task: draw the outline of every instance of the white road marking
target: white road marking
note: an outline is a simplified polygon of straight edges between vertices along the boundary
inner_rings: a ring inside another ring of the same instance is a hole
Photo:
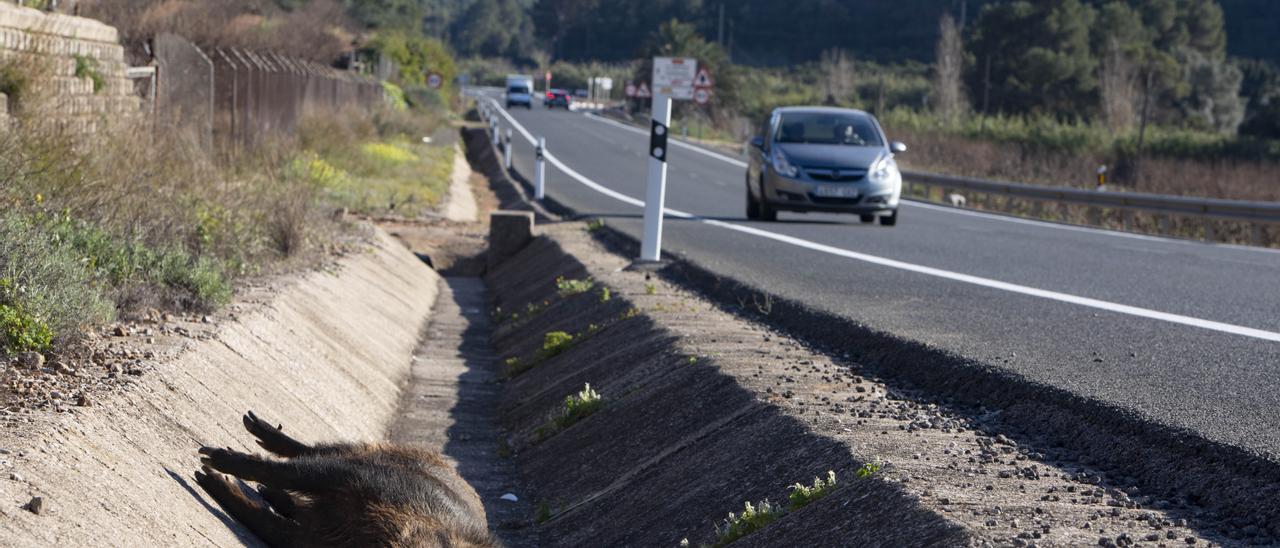
[[[877,265],[989,288],[1107,311],[1274,342],[1280,342],[1280,333],[1116,303],[1016,284],[925,266],[853,251],[743,225],[698,217],[689,213],[664,207],[664,212],[668,215],[784,243],[798,247]],[[570,168],[548,151],[546,155],[548,162],[583,185],[612,198],[637,207],[644,207],[644,202],[600,185]],[[528,140],[533,143],[532,135],[502,108],[497,111]]]
[[[924,202],[904,197],[902,202],[910,206],[999,221],[1063,230],[1089,233],[1100,235],[1186,245],[1208,245],[1245,251],[1272,253],[1280,253],[1280,249],[1265,248],[1232,244],[1214,243],[1116,231],[1099,228],[1073,225],[1023,218],[980,211],[969,210]],[[745,169],[747,164],[731,157],[673,139],[677,146],[697,152],[704,155]],[[638,134],[649,135],[644,130],[591,113],[586,113],[587,118]]]

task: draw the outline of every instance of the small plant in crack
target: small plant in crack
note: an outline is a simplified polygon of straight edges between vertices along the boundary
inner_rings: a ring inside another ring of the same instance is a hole
[[[538,356],[542,361],[558,355],[564,352],[573,346],[575,342],[574,336],[564,331],[554,331],[544,334],[544,340],[542,345],[538,352]]]
[[[552,515],[550,504],[545,501],[541,501],[538,505],[535,513],[534,522],[538,524],[542,524],[550,519]]]
[[[688,356],[687,361],[689,365],[696,365],[699,359],[695,356]]]
[[[604,400],[599,393],[592,389],[588,382],[580,392],[566,397],[560,413],[547,423],[537,428],[534,434],[538,440],[545,439],[567,428],[598,411],[604,405]]]
[[[605,227],[605,220],[598,218],[589,221],[586,225],[586,231],[590,233],[596,232]]]
[[[600,303],[606,303],[611,300],[611,290],[607,287],[600,287],[599,298]]]
[[[717,548],[725,546],[745,536],[766,526],[781,517],[784,511],[781,507],[765,499],[753,505],[750,501],[745,502],[743,511],[739,514],[731,512],[726,520],[716,526],[716,541],[710,546]]]
[[[655,295],[657,291],[656,285],[652,283],[645,283],[645,291],[647,295]]]
[[[878,458],[875,461],[866,463],[855,472],[855,475],[859,478],[865,478],[873,476],[883,468],[883,464]]]
[[[561,276],[556,279],[557,288],[561,298],[566,298],[591,291],[594,287],[594,282],[590,279],[568,279]]]
[[[828,471],[826,479],[815,477],[812,487],[797,483],[790,487],[788,510],[793,511],[803,507],[830,494],[837,486],[836,475],[834,471]]]

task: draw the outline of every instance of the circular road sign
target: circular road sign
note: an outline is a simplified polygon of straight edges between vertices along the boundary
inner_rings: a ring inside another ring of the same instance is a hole
[[[427,77],[427,85],[432,89],[439,89],[443,84],[443,77],[438,73],[430,73]]]
[[[694,94],[693,98],[695,102],[701,105],[705,105],[710,101],[712,93],[709,89],[703,88],[697,88],[694,90]]]

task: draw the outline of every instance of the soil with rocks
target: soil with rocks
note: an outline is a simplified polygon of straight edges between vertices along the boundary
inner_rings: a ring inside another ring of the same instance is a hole
[[[717,525],[747,502],[769,500],[786,506],[792,486],[834,472],[839,486],[829,495],[794,511],[734,543],[746,546],[808,545],[1201,546],[1238,543],[1197,529],[1197,509],[1186,501],[1157,500],[1071,457],[1070,448],[1028,446],[1002,434],[998,413],[957,408],[876,378],[857,360],[825,354],[639,270],[628,270],[629,261],[598,244],[584,223],[548,224],[525,250],[486,275],[497,325],[493,341],[508,371],[497,416],[506,431],[503,454],[511,457],[524,482],[522,495],[538,502],[523,524],[540,545],[675,545],[686,539],[694,546],[716,542]],[[604,398],[599,410],[565,427],[554,427],[567,399],[588,384]],[[545,350],[548,332],[572,334],[572,343],[558,353]],[[590,279],[590,288],[569,282]]]

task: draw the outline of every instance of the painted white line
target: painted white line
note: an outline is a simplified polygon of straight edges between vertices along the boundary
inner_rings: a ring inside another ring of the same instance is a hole
[[[737,167],[744,168],[748,167],[746,163],[740,160],[693,145],[683,142],[678,139],[670,139],[677,146],[728,163]],[[647,136],[648,132],[638,128],[609,119],[593,113],[588,113],[584,115],[590,119],[594,120],[639,134]]]
[[[991,220],[1030,225],[1039,227],[1088,233],[1097,235],[1136,239],[1156,242],[1198,246],[1210,245],[1225,248],[1253,252],[1280,253],[1280,249],[1276,249],[1225,243],[1211,243],[1198,241],[1116,231],[1099,228],[1056,223],[972,210],[968,210],[934,204],[904,197],[902,202],[909,206],[948,212]],[[672,140],[678,146],[730,164],[745,169],[747,164],[737,159],[677,140]],[[589,112],[587,118],[638,134],[647,135],[644,130]]]
[[[703,218],[681,211],[665,208],[665,212],[672,216],[784,243],[798,247],[877,265],[989,288],[1127,315],[1280,343],[1280,333],[1153,310],[995,280],[896,260],[848,250],[743,225]],[[643,207],[644,201],[613,191],[589,179],[547,154],[548,161],[581,184],[615,199],[637,207]],[[504,110],[498,108],[500,113],[524,135],[530,134]]]

